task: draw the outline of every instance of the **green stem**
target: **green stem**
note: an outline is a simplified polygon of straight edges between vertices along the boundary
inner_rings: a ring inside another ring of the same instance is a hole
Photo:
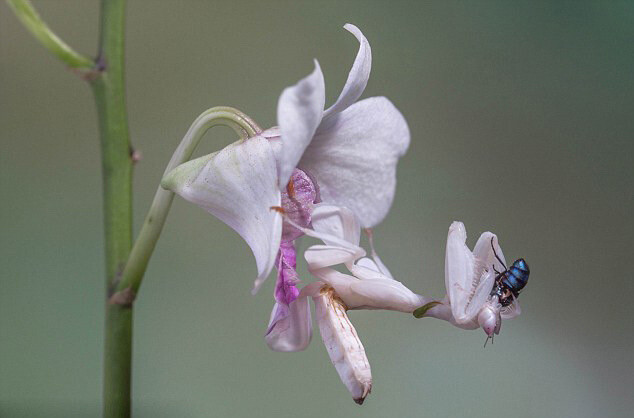
[[[132,242],[132,163],[125,99],[124,70],[124,40],[125,0],[102,0],[101,13],[100,48],[97,63],[98,75],[91,82],[98,112],[102,154],[104,219],[106,264],[106,286],[109,295],[113,292],[128,257]],[[103,391],[103,417],[108,418],[131,417],[131,368],[132,346],[132,304],[121,305],[106,303]]]
[[[106,307],[103,387],[103,418],[125,418],[131,416],[131,379],[132,361],[133,302],[173,200],[173,193],[159,187],[135,245],[132,249],[132,172],[133,162],[130,144],[125,99],[124,70],[124,44],[125,0],[101,0],[101,23],[99,55],[96,62],[77,53],[52,32],[39,16],[28,0],[7,0],[9,5],[28,30],[48,49],[71,68],[82,70],[85,79],[90,81],[97,107],[102,155],[104,220],[106,267],[106,286],[108,297]],[[168,164],[165,173],[188,160],[207,130],[216,125],[230,126],[243,139],[256,135],[261,130],[252,120],[238,110],[227,107],[216,107],[204,112],[195,120]]]
[[[55,55],[63,62],[71,68],[80,69],[91,69],[94,65],[93,60],[80,54],[75,51],[55,34],[40,17],[29,0],[7,0],[8,4],[22,23],[42,45]]]
[[[163,227],[173,199],[174,193],[164,189],[159,186],[138,237],[131,252],[117,288],[117,292],[112,299],[117,303],[126,302],[133,299],[140,285],[147,266]],[[243,139],[256,135],[262,130],[247,116],[238,110],[230,107],[214,107],[204,112],[194,121],[171,158],[164,173],[166,174],[179,165],[188,161],[207,130],[215,126],[221,125],[231,127]]]

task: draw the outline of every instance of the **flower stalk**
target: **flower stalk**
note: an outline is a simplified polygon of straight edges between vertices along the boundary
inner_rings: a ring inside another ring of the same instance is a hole
[[[52,31],[40,17],[29,0],[7,0],[7,2],[26,29],[47,49],[70,68],[90,70],[94,65],[93,60],[75,51]]]
[[[139,288],[149,261],[161,232],[173,200],[174,193],[159,186],[140,232],[136,240],[120,279],[112,296],[111,301],[115,303],[120,300],[125,304],[129,297],[133,298]],[[243,113],[236,109],[229,107],[214,107],[202,113],[192,124],[176,150],[167,166],[164,175],[179,165],[189,161],[194,151],[206,132],[212,127],[221,125],[232,128],[242,140],[257,135],[261,130],[258,125]]]
[[[131,387],[133,320],[133,302],[173,200],[173,193],[159,187],[136,242],[132,246],[132,178],[134,155],[130,142],[126,107],[124,74],[125,0],[101,0],[100,42],[98,55],[95,61],[76,52],[51,31],[28,0],[6,0],[23,24],[40,43],[70,68],[78,72],[91,86],[97,108],[102,160],[106,285],[105,334],[103,388],[103,418],[125,418],[131,416]],[[227,107],[216,107],[205,112],[196,119],[172,157],[165,173],[188,160],[207,130],[214,126],[221,125],[230,127],[243,139],[256,135],[262,130],[247,116],[235,109]]]

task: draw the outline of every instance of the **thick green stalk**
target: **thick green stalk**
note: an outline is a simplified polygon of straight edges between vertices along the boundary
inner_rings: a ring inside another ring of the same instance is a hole
[[[19,19],[41,44],[91,84],[97,108],[102,156],[107,303],[106,308],[103,387],[103,418],[125,418],[131,416],[131,384],[133,313],[133,302],[171,205],[173,193],[159,187],[138,238],[132,249],[132,174],[133,160],[129,137],[125,99],[124,68],[125,0],[101,0],[101,29],[99,55],[94,61],[76,52],[47,27],[28,0],[6,0]],[[188,160],[206,131],[213,126],[222,125],[232,127],[243,140],[257,134],[261,130],[250,118],[238,110],[227,107],[216,107],[204,112],[194,122],[170,160],[166,173]]]
[[[83,79],[91,82],[98,112],[102,157],[104,222],[106,263],[106,286],[107,292],[105,334],[103,404],[104,418],[115,418],[129,417],[131,412],[132,303],[110,304],[110,297],[115,291],[130,251],[132,242],[132,207],[131,198],[132,162],[125,103],[124,72],[124,26],[125,0],[102,0],[101,11],[101,29],[99,55],[96,62],[76,52],[53,32],[40,17],[29,0],[6,0],[23,24],[44,47],[72,69],[78,70]]]
[[[91,82],[98,112],[102,155],[104,222],[106,259],[106,286],[109,297],[116,287],[131,248],[132,240],[132,162],[125,102],[124,69],[124,38],[125,0],[102,0],[100,46],[97,62],[97,75]],[[111,304],[106,301],[105,341],[103,387],[103,418],[114,418],[131,417],[131,369],[132,347],[132,304]]]

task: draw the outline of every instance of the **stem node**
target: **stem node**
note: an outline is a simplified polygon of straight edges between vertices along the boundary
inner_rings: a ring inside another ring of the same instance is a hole
[[[128,288],[116,292],[109,298],[108,303],[112,305],[120,305],[124,307],[128,307],[131,308],[136,297],[136,293],[129,286]]]

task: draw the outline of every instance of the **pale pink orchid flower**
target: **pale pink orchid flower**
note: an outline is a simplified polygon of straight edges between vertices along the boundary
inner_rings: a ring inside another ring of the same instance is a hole
[[[313,72],[293,86],[286,88],[280,96],[277,109],[278,125],[246,140],[236,142],[215,153],[192,160],[175,168],[164,177],[162,185],[213,214],[236,231],[249,245],[256,259],[257,276],[253,290],[254,294],[276,265],[278,271],[272,320],[266,335],[273,335],[283,331],[291,319],[303,307],[290,304],[298,298],[295,239],[303,233],[285,221],[284,217],[302,228],[310,226],[312,207],[319,202],[350,208],[364,228],[374,227],[384,219],[393,201],[396,182],[396,163],[409,147],[410,135],[405,119],[389,100],[383,97],[373,97],[358,101],[368,81],[371,65],[371,51],[367,40],[356,26],[347,23],[345,28],[358,39],[360,47],[343,89],[335,103],[324,111],[325,97],[324,77],[316,60]]]
[[[347,315],[347,310],[372,309],[383,309],[409,313],[432,300],[416,294],[394,279],[376,253],[371,239],[371,258],[366,257],[366,251],[359,246],[361,227],[354,213],[348,209],[322,203],[315,205],[312,214],[312,229],[304,228],[290,221],[294,225],[306,235],[320,239],[324,245],[311,245],[304,254],[310,273],[319,280],[303,288],[296,299],[290,303],[291,315],[284,319],[284,327],[279,326],[265,337],[269,346],[278,351],[298,351],[307,348],[311,338],[311,318],[308,297],[313,298],[320,333],[329,355],[341,379],[357,403],[361,404],[371,390],[372,380],[370,366],[364,347]],[[345,265],[349,274],[339,272],[332,267],[339,264]],[[271,321],[275,318],[274,312]]]

